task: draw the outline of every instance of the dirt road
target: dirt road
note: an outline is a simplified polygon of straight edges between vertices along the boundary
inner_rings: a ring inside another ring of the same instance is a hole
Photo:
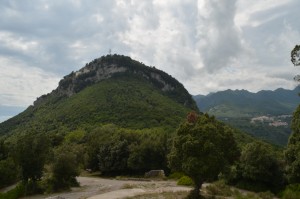
[[[59,193],[48,195],[38,195],[25,198],[30,199],[111,199],[124,198],[137,195],[149,193],[158,193],[166,191],[188,191],[192,188],[180,186],[177,186],[175,181],[149,181],[127,180],[122,180],[108,179],[89,177],[77,177],[78,180],[81,186],[77,188],[73,188],[72,191]]]

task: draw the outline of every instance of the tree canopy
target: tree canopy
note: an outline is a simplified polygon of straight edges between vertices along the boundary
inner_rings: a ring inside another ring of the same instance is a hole
[[[242,151],[239,166],[240,166],[241,178],[248,182],[252,182],[258,186],[261,190],[259,191],[264,191],[264,189],[274,188],[275,189],[279,187],[279,186],[283,184],[283,173],[278,160],[271,147],[267,144],[260,141],[258,141],[247,144]]]
[[[300,106],[298,106],[297,110],[294,112],[293,117],[291,128],[292,128],[292,134],[289,139],[288,145],[284,155],[285,155],[286,167],[287,177],[290,183],[300,183]],[[300,51],[300,45],[296,45],[294,49],[291,52],[291,60],[295,67],[300,65],[299,61]],[[297,75],[295,78],[298,82],[300,78],[296,79],[297,76],[299,77],[299,75]]]
[[[286,168],[287,172],[287,175],[289,182],[294,183],[300,183],[300,106],[299,106],[293,116],[292,126],[292,130],[293,132],[289,139],[289,142],[287,148],[285,152],[285,158],[287,166]]]
[[[45,162],[46,162],[47,155],[49,151],[49,141],[46,136],[47,135],[41,134],[36,134],[30,133],[20,137],[17,141],[14,152],[15,160],[17,162],[21,169],[21,176],[22,180],[26,183],[30,179],[33,181],[39,180],[42,176]]]
[[[206,114],[204,115],[196,115],[196,113],[190,113],[186,121],[181,125],[177,131],[177,135],[175,136],[172,150],[169,156],[170,167],[174,170],[181,171],[191,178],[195,184],[194,194],[198,197],[199,193],[199,189],[204,181],[208,181],[216,179],[219,174],[229,165],[239,158],[239,151],[233,136],[233,130],[227,126]]]

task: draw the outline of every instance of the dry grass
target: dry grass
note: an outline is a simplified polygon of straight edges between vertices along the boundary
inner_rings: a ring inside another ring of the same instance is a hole
[[[128,199],[182,199],[186,198],[189,193],[190,192],[183,191],[179,191],[181,192],[168,192],[156,193],[141,195],[125,198]]]

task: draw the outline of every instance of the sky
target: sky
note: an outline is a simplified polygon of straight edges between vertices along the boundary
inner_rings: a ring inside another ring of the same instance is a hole
[[[300,67],[294,67],[290,60],[290,53],[296,44],[300,44],[300,23],[299,0],[190,0],[48,0],[1,0],[0,8],[0,122],[23,110],[34,102],[37,97],[50,92],[58,86],[58,82],[66,75],[81,68],[94,59],[110,53],[126,55],[147,65],[154,66],[168,73],[180,81],[191,94],[204,94],[229,89],[244,89],[254,92],[261,90],[273,90],[280,87],[292,90],[297,84],[292,78],[300,72]]]

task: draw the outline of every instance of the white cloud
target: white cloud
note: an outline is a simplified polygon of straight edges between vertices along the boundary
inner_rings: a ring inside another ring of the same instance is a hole
[[[246,0],[239,0],[237,6],[238,4],[238,12],[236,16],[235,17],[236,24],[240,27],[245,26],[257,26],[266,22],[267,22],[278,15],[279,14],[275,12],[271,12],[267,17],[268,18],[262,18],[259,22],[257,19],[253,19],[252,16],[258,13],[263,13],[268,11],[279,7],[283,7],[285,5],[289,4],[294,1],[292,0],[287,0],[283,1],[277,0],[263,0],[265,1],[258,0],[254,0],[250,1]]]
[[[4,57],[0,57],[0,104],[6,106],[27,106],[32,104],[35,99],[43,94],[47,93],[51,91],[57,87],[59,79],[55,74],[49,73],[38,68],[33,67],[29,67],[18,61]]]

